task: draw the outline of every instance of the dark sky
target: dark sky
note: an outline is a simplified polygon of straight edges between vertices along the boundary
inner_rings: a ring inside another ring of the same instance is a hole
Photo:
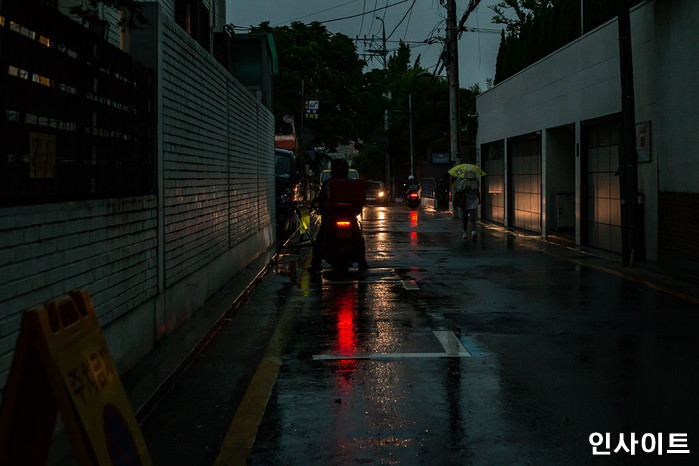
[[[431,45],[420,43],[431,37],[445,37],[445,26],[446,10],[438,0],[226,0],[227,10],[227,23],[245,27],[267,21],[273,26],[289,24],[293,21],[305,22],[334,20],[351,16],[355,17],[323,23],[330,32],[344,34],[353,39],[374,36],[375,42],[357,43],[360,55],[371,48],[379,48],[382,31],[382,22],[376,16],[384,20],[389,52],[397,47],[399,38],[413,45],[412,56],[413,61],[421,53],[421,65],[433,72],[443,45],[439,41]],[[495,62],[500,36],[498,31],[502,27],[492,23],[493,11],[486,6],[496,4],[497,0],[483,0],[477,9],[469,18],[465,26],[472,28],[479,28],[481,32],[464,32],[459,42],[460,81],[461,87],[468,87],[477,82],[482,89],[486,89],[486,78],[494,78]],[[467,1],[457,0],[457,21],[463,16]],[[378,68],[382,66],[381,58],[377,56],[369,62],[369,68]],[[388,8],[369,13],[387,5],[395,5]]]

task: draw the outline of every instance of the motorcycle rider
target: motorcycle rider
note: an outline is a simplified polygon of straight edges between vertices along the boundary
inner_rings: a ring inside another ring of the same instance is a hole
[[[405,190],[405,198],[407,205],[413,208],[418,206],[420,201],[419,198],[421,194],[421,187],[419,183],[415,179],[413,175],[409,175],[407,184],[404,184]]]
[[[348,179],[349,165],[346,159],[340,158],[332,159],[331,166],[331,177],[322,184],[320,191],[317,197],[312,200],[311,204],[317,206],[321,215],[321,224],[313,247],[310,271],[317,274],[321,271],[322,259],[322,241],[324,234],[325,222],[331,212],[328,205],[328,186],[332,179],[341,178]],[[356,223],[353,227],[353,237],[357,239],[359,249],[361,256],[358,263],[358,270],[365,270],[369,268],[368,264],[365,257],[365,241]],[[358,216],[361,212],[361,206],[357,211],[351,213]]]
[[[406,196],[411,192],[415,192],[419,193],[421,188],[420,183],[416,181],[413,175],[408,176],[408,182],[405,186],[406,190]]]

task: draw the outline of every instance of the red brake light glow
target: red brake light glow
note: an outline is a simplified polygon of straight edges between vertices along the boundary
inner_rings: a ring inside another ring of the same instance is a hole
[[[418,196],[418,194],[416,193],[410,193],[410,197],[413,198],[417,198]]]
[[[339,221],[336,221],[336,226],[342,228],[346,228],[350,227],[351,223],[350,221],[341,220],[337,220]]]

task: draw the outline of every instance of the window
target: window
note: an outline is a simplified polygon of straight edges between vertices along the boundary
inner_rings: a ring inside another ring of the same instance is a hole
[[[193,38],[203,46],[206,50],[210,50],[210,14],[208,9],[204,5],[202,0],[175,0],[175,21],[181,27]]]

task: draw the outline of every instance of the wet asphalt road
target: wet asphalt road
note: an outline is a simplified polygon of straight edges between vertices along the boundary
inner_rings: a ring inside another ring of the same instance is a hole
[[[325,268],[321,283],[311,281],[306,269],[311,251],[305,247],[286,247],[277,263],[141,425],[155,465],[260,464],[484,464],[696,464],[699,376],[697,372],[699,301],[663,293],[651,284],[625,279],[595,257],[507,232],[496,226],[480,225],[478,240],[460,240],[461,224],[446,214],[398,206],[366,208],[364,227],[370,271],[337,276]],[[644,452],[639,442],[634,456],[623,451],[595,457],[588,439],[593,432],[610,433],[612,451],[619,445],[619,436],[652,434],[663,439],[662,455]],[[688,453],[667,453],[670,433],[686,433]]]

